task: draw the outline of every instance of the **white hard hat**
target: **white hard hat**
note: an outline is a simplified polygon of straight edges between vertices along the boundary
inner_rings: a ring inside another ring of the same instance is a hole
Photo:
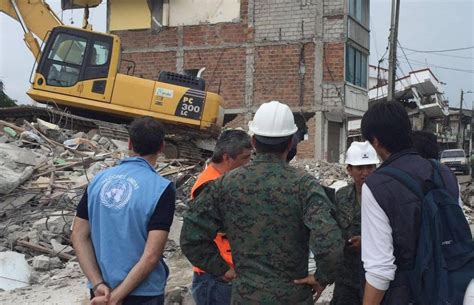
[[[253,120],[248,123],[249,131],[253,134],[259,136],[272,138],[285,137],[295,134],[298,129],[294,121],[294,117],[292,112],[288,105],[275,101],[271,101],[263,104],[259,107],[254,116]]]
[[[353,165],[353,166],[364,165],[378,164],[379,162],[376,151],[375,150],[368,141],[363,142],[352,142],[346,154],[346,164]]]

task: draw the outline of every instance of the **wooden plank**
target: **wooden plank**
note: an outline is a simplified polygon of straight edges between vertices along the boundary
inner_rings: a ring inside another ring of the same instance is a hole
[[[22,240],[16,240],[16,245],[24,247],[37,252],[48,254],[53,257],[56,256],[65,261],[68,261],[75,257],[75,256],[63,253],[58,253],[52,249],[51,249],[38,245]]]

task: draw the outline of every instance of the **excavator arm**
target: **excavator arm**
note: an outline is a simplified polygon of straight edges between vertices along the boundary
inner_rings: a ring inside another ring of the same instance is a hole
[[[38,41],[35,36],[44,41],[48,32],[50,32],[55,27],[63,25],[62,21],[57,16],[50,7],[44,0],[0,0],[0,11],[18,21],[21,25],[25,34],[24,35],[24,40],[26,44],[35,57],[37,59],[41,51]],[[94,7],[100,4],[103,0],[62,0],[62,9],[87,8]]]
[[[39,0],[0,0],[0,11],[20,22],[24,32],[24,40],[30,50],[36,59],[40,53],[40,46],[37,39],[32,35],[34,34],[40,39],[44,40],[48,32],[52,30],[55,27],[63,24],[46,2]]]

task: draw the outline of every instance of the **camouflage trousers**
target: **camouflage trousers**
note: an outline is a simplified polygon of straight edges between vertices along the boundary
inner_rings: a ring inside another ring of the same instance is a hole
[[[333,298],[330,305],[362,305],[362,301],[359,288],[358,288],[338,282],[336,282],[333,295]]]

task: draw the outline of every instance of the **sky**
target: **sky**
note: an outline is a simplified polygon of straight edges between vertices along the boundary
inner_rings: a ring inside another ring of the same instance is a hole
[[[400,0],[400,8],[398,41],[402,47],[422,51],[433,51],[471,47],[467,50],[453,52],[433,53],[416,53],[405,49],[406,59],[400,48],[396,51],[401,69],[396,72],[398,77],[408,74],[412,70],[409,65],[415,70],[429,67],[438,79],[445,83],[445,96],[448,100],[450,107],[459,107],[460,95],[460,90],[469,91],[473,93],[465,93],[464,98],[463,108],[472,109],[472,102],[474,98],[474,0]],[[371,30],[371,47],[369,61],[371,65],[377,65],[378,60],[382,58],[387,47],[390,23],[391,1],[387,0],[371,0],[370,26]],[[388,52],[382,65],[388,67]],[[467,71],[456,71],[451,69],[465,70]]]
[[[422,51],[434,51],[470,47],[474,46],[474,0],[401,0],[398,40],[402,47]],[[403,76],[410,71],[429,67],[438,79],[445,83],[445,96],[452,107],[459,107],[460,90],[473,92],[465,94],[464,104],[463,108],[472,109],[474,97],[474,48],[461,51],[437,53],[416,53],[412,51],[405,50],[410,66],[400,48],[397,55],[401,69],[397,71],[397,76]],[[29,81],[34,62],[34,58],[23,42],[23,34],[20,24],[6,15],[0,13],[0,78],[4,81],[7,94],[21,103],[30,103],[30,99],[25,93],[30,86]],[[371,0],[370,34],[371,46],[369,61],[371,65],[377,65],[377,61],[384,55],[388,42],[390,22],[391,0]],[[60,0],[47,0],[55,13],[68,25],[73,21],[75,26],[80,26],[82,22],[82,10],[77,10],[61,12]],[[102,4],[97,8],[91,9],[91,16],[90,20],[96,30],[105,32],[106,22],[106,5]],[[386,59],[382,65],[388,64]],[[388,59],[388,52],[384,57]]]

